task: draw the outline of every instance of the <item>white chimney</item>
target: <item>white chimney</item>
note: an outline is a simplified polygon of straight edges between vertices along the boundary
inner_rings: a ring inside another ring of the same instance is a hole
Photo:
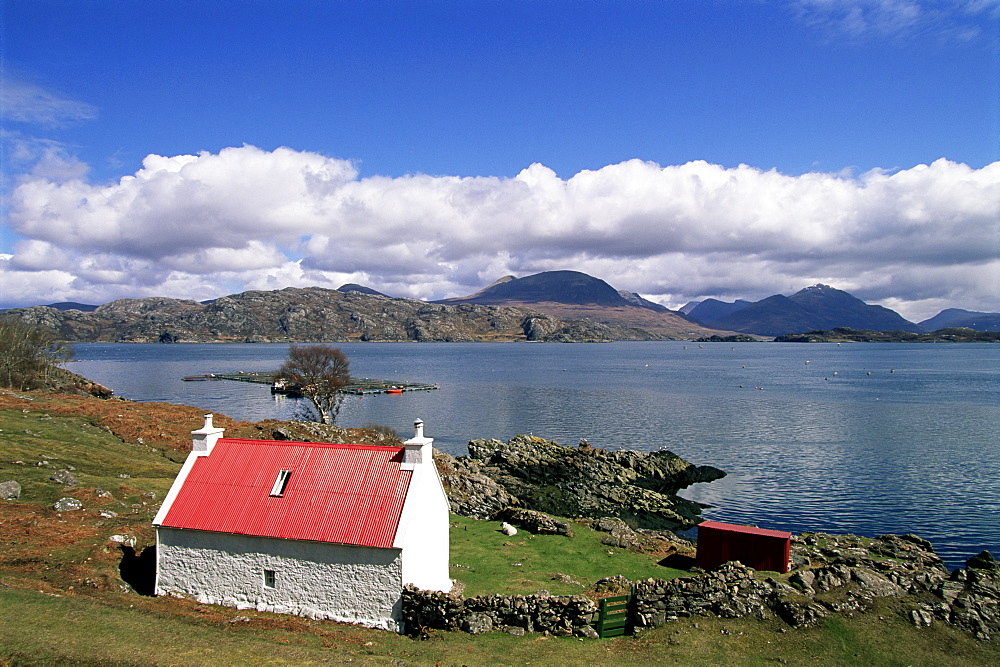
[[[403,464],[404,469],[412,469],[412,466],[433,461],[432,455],[433,447],[433,439],[424,436],[423,428],[424,424],[422,420],[418,419],[414,422],[414,437],[404,443],[405,449]]]
[[[202,455],[209,455],[217,441],[221,438],[224,432],[223,428],[213,426],[213,414],[206,414],[204,426],[199,430],[192,431],[192,452]]]

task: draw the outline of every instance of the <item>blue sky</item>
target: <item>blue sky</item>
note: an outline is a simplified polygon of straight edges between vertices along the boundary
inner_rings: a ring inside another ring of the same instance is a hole
[[[3,75],[3,228],[0,238],[1,306],[157,295],[205,299],[244,289],[360,282],[394,295],[433,298],[470,293],[504,275],[574,267],[675,308],[698,298],[758,298],[823,281],[920,320],[947,306],[1000,310],[1000,0],[680,0],[672,2],[270,2],[5,1],[1,4]]]

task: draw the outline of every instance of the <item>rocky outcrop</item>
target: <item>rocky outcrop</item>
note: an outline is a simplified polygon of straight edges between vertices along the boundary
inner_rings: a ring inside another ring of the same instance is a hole
[[[1000,634],[1000,565],[987,550],[966,561],[966,568],[954,570],[947,580],[936,583],[929,589],[941,601],[921,605],[913,614],[913,623],[929,625],[928,617],[951,623],[973,634],[980,640],[989,640]]]
[[[493,341],[598,342],[617,340],[643,340],[664,338],[642,330],[587,321],[566,321],[526,308],[476,304],[444,305],[411,299],[393,298],[357,291],[340,291],[313,287],[263,291],[250,291],[224,297],[208,303],[158,297],[112,301],[89,312],[40,306],[7,310],[7,314],[54,330],[62,340],[97,342],[218,342],[385,341],[452,342]]]
[[[434,458],[449,502],[451,513],[478,519],[490,519],[506,508],[520,505],[520,501],[483,472],[479,463],[466,457],[456,458],[435,449]]]
[[[531,436],[518,436],[507,442],[484,439],[469,441],[469,456],[438,463],[454,512],[476,518],[490,517],[510,505],[570,518],[592,518],[612,515],[644,528],[676,530],[692,527],[699,522],[701,505],[676,496],[677,491],[692,484],[722,478],[726,473],[710,466],[696,466],[665,450],[648,453],[629,451],[611,452],[582,443],[578,448],[564,447],[554,442]]]

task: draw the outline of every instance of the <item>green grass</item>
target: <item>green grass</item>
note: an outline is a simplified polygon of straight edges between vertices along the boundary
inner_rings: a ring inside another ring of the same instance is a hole
[[[437,633],[428,641],[419,641],[385,632],[328,622],[316,622],[169,600],[123,599],[118,605],[80,597],[45,595],[34,590],[0,589],[0,660],[11,665],[113,664],[118,665],[274,665],[332,663],[406,665],[777,665],[828,665],[919,666],[1000,664],[1000,652],[995,644],[979,644],[960,631],[938,625],[932,630],[913,628],[890,601],[871,614],[827,622],[824,627],[807,630],[788,630],[778,621],[691,619],[679,621],[635,637],[585,641],[536,635],[518,637],[497,633],[475,636],[458,633]],[[254,618],[252,623],[232,622],[239,616]]]
[[[659,556],[615,548],[600,544],[605,535],[580,523],[572,523],[574,537],[555,535],[533,535],[522,530],[510,538],[499,531],[500,522],[482,521],[451,515],[451,576],[465,585],[465,594],[469,596],[488,594],[532,594],[540,590],[546,590],[555,595],[584,594],[601,578],[620,574],[631,580],[650,578],[670,578],[686,575],[684,571],[658,565]],[[560,582],[558,575],[565,575],[578,583]]]
[[[0,481],[15,479],[22,485],[21,500],[50,505],[60,498],[72,494],[73,487],[53,483],[49,477],[58,469],[70,469],[80,488],[98,487],[108,491],[128,504],[149,502],[149,498],[141,498],[140,493],[151,491],[157,494],[157,500],[162,499],[180,468],[179,464],[164,457],[158,450],[136,443],[126,443],[84,418],[72,416],[54,416],[36,411],[0,410],[0,440],[2,447],[0,458]],[[123,498],[120,489],[123,485],[137,492],[128,491]]]

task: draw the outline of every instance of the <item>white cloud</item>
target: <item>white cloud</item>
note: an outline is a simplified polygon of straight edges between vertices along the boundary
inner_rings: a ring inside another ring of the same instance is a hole
[[[60,127],[94,119],[98,114],[97,108],[87,103],[67,98],[58,93],[19,79],[17,76],[5,73],[3,84],[0,88],[0,107],[6,120],[16,122],[47,127]]]
[[[1000,20],[1000,0],[792,0],[788,4],[797,18],[805,24],[819,29],[832,36],[854,40],[871,39],[903,39],[931,36],[943,42],[963,42],[977,39],[983,35],[984,22]]]
[[[89,301],[126,296],[164,295],[202,300],[230,291],[312,285],[336,287],[346,282],[361,283],[392,295],[431,298],[469,294],[505,274],[524,275],[548,269],[577,269],[675,307],[696,298],[756,298],[795,291],[814,282],[830,283],[868,300],[892,302],[907,316],[916,317],[939,302],[977,310],[998,310],[997,275],[1000,250],[1000,162],[978,169],[944,160],[891,173],[877,170],[858,176],[816,173],[792,176],[742,165],[733,169],[699,161],[670,167],[634,160],[582,172],[564,181],[544,165],[531,165],[514,178],[426,176],[360,178],[351,162],[284,148],[271,151],[246,146],[197,155],[147,157],[141,170],[112,184],[95,185],[78,178],[65,181],[36,174],[25,176],[11,195],[12,230],[26,239],[1,266],[4,280],[17,274],[19,303],[39,302],[61,284],[66,295],[47,299]],[[54,269],[61,273],[36,291],[22,276]]]

